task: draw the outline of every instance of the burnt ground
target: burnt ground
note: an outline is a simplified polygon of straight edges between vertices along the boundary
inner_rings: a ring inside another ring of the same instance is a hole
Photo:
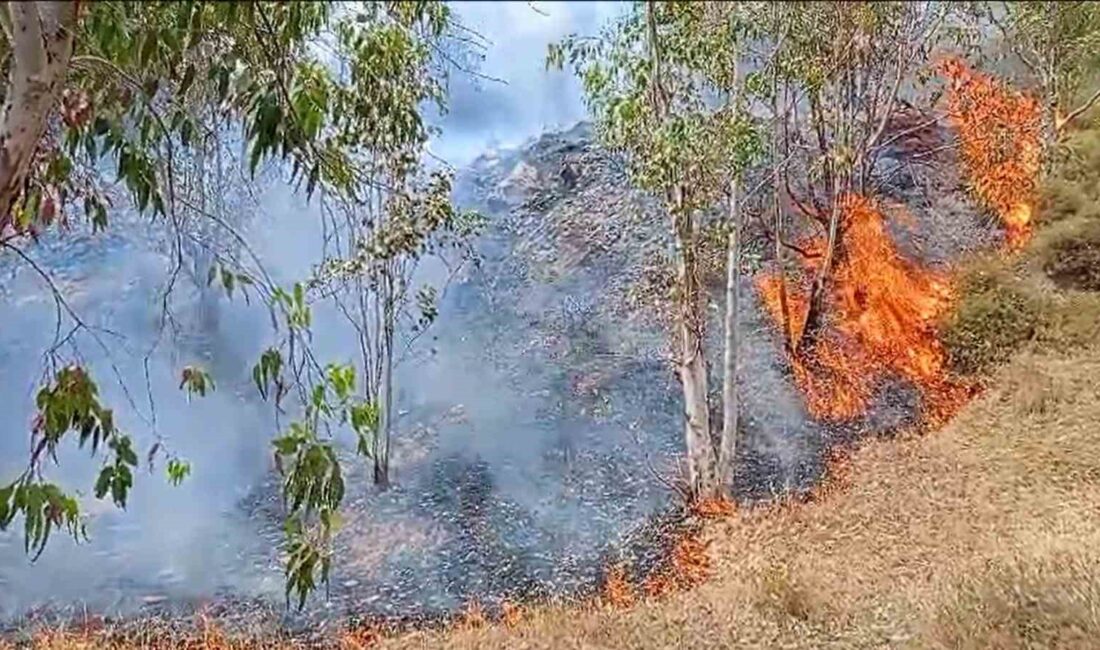
[[[544,136],[519,150],[484,156],[458,179],[457,198],[487,215],[490,225],[481,242],[481,264],[450,291],[429,352],[409,377],[439,386],[460,377],[478,390],[445,389],[407,405],[419,439],[405,435],[397,489],[381,496],[367,492],[355,498],[333,599],[348,614],[442,615],[474,600],[492,607],[504,601],[553,598],[586,593],[596,586],[608,561],[653,567],[664,541],[676,536],[663,513],[674,502],[658,475],[670,476],[681,447],[677,384],[668,362],[661,310],[639,297],[655,266],[670,253],[663,214],[653,200],[631,190],[622,164],[593,144],[587,125]],[[828,426],[809,419],[748,278],[743,315],[742,397],[744,429],[733,490],[743,504],[805,493],[819,482],[829,449],[867,435],[886,435],[915,424],[920,417],[916,390],[899,380],[885,380],[865,420]],[[904,140],[883,154],[881,174],[891,229],[904,255],[932,266],[948,267],[966,253],[990,245],[1000,235],[970,204],[951,149],[941,148],[951,134],[940,127]],[[378,553],[390,536],[404,547],[398,553]]]
[[[485,214],[490,222],[479,244],[481,263],[447,290],[431,340],[402,373],[401,415],[394,450],[394,488],[382,493],[372,489],[365,461],[348,456],[349,488],[330,590],[312,599],[301,614],[285,609],[281,596],[281,510],[278,479],[272,474],[239,503],[256,537],[219,589],[201,599],[164,598],[145,601],[137,615],[183,620],[199,608],[237,631],[281,627],[315,635],[365,617],[418,626],[442,620],[474,600],[491,609],[506,601],[575,597],[595,590],[608,563],[627,563],[640,575],[656,564],[685,525],[661,476],[671,476],[682,446],[676,378],[668,363],[661,309],[642,292],[671,251],[659,205],[631,189],[621,163],[593,144],[589,128],[582,124],[566,132],[546,135],[517,150],[484,155],[458,177],[456,200]],[[901,382],[886,382],[865,421],[823,427],[808,417],[748,278],[744,287],[742,374],[743,433],[734,490],[743,503],[806,492],[820,480],[829,448],[868,434],[887,434],[915,420],[915,393]],[[935,130],[898,143],[882,157],[882,195],[905,206],[914,219],[889,220],[902,252],[932,265],[945,265],[997,238],[996,230],[969,206],[950,151],[914,158],[950,137],[944,130]],[[763,250],[760,232],[750,232],[748,250]],[[764,253],[747,270],[768,262]],[[62,609],[43,616],[66,617]]]

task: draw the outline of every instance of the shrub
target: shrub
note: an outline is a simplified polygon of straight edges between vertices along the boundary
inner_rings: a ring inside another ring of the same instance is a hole
[[[1092,291],[1100,291],[1100,221],[1091,221],[1080,227],[1051,242],[1043,254],[1043,270],[1059,288]]]
[[[1087,186],[1080,182],[1062,177],[1055,177],[1047,181],[1040,191],[1040,199],[1038,213],[1038,222],[1043,225],[1059,222],[1076,216],[1094,207],[1095,198]]]
[[[941,329],[941,339],[946,349],[953,370],[963,374],[982,373],[1005,361],[1025,342],[1032,338],[1040,325],[1042,311],[1034,299],[1005,271],[990,272],[984,265],[965,276],[962,285],[962,300]]]
[[[975,262],[963,275],[957,308],[943,324],[941,333],[953,370],[964,374],[985,373],[1006,360],[1028,340],[1042,346],[1063,347],[1091,343],[1100,337],[1100,293],[1100,276],[1100,129],[1093,128],[1071,132],[1060,147],[1050,175],[1043,183],[1038,213],[1040,229],[1019,256],[996,255]]]

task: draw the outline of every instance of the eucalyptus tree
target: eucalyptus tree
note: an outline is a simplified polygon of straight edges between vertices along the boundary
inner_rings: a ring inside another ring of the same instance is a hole
[[[309,278],[290,287],[276,286],[244,235],[192,191],[210,178],[209,155],[218,151],[226,134],[236,134],[250,174],[268,160],[287,170],[290,182],[307,196],[320,196],[381,215],[379,229],[359,238],[346,261],[328,259],[324,266],[344,278],[364,271],[368,283],[379,277],[374,270],[422,253],[440,230],[461,231],[449,200],[447,175],[425,176],[419,159],[429,134],[422,114],[426,106],[443,104],[445,69],[438,64],[452,26],[448,8],[441,3],[117,2],[58,2],[10,3],[0,6],[0,57],[8,76],[0,125],[0,248],[31,263],[21,248],[34,235],[81,211],[95,228],[108,228],[111,189],[118,183],[136,207],[181,229],[186,219],[206,220],[199,226],[236,242],[240,255],[210,250],[208,281],[216,280],[228,292],[247,290],[264,299],[276,325],[276,343],[261,356],[252,373],[259,391],[281,413],[291,392],[297,395],[296,417],[274,441],[287,509],[287,596],[296,593],[300,606],[319,579],[327,579],[332,554],[329,546],[345,486],[332,431],[347,424],[366,441],[389,416],[390,399],[357,392],[354,368],[318,362],[310,348],[311,304],[331,278]],[[66,441],[107,453],[93,492],[124,508],[139,460],[131,437],[119,429],[90,372],[72,359],[53,358],[52,379],[38,392],[30,458],[24,473],[0,488],[0,528],[23,518],[27,551],[41,554],[53,530],[62,529],[79,540],[86,535],[76,499],[49,479],[49,461]],[[181,387],[200,396],[213,389],[212,377],[200,368],[183,368]],[[383,306],[404,295],[383,272]],[[189,469],[184,460],[170,457],[169,480],[181,481]],[[388,310],[381,330],[392,333],[397,309]],[[372,443],[359,446],[369,456],[383,449]],[[85,325],[70,309],[75,331]],[[65,298],[54,288],[60,315]],[[165,453],[159,442],[149,453]]]
[[[1021,64],[1025,71],[1023,85],[1035,88],[1043,102],[1045,141],[1052,145],[1062,130],[1100,101],[1100,5],[1094,2],[1069,1],[1065,2],[983,2],[979,15],[993,25],[1001,37],[1007,55]]]
[[[663,200],[675,248],[675,276],[674,359],[684,397],[688,495],[691,499],[726,496],[736,428],[734,379],[736,362],[736,305],[733,297],[727,307],[729,357],[725,359],[727,410],[720,433],[710,418],[706,337],[709,298],[701,280],[702,231],[705,211],[728,198],[731,217],[727,234],[730,294],[735,296],[738,268],[737,180],[753,146],[754,134],[739,99],[738,46],[744,29],[737,12],[702,3],[653,3],[637,3],[594,37],[572,36],[550,48],[548,65],[571,65],[583,82],[587,101],[605,145],[625,156],[633,182],[642,190],[658,193]]]
[[[824,2],[816,3],[775,3],[758,11],[761,40],[775,51],[772,120],[782,142],[780,173],[785,194],[805,220],[822,233],[825,243],[810,291],[809,304],[804,323],[785,323],[790,351],[797,352],[802,343],[815,337],[824,319],[825,299],[835,257],[843,235],[842,216],[845,197],[854,193],[865,194],[874,192],[873,171],[888,141],[883,137],[892,116],[917,71],[927,62],[945,33],[945,27],[954,10],[950,3],[922,2]]]

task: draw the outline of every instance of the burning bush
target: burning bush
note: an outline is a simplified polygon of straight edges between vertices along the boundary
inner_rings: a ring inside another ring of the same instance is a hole
[[[804,257],[803,276],[791,283],[780,273],[763,274],[758,281],[766,310],[781,330],[787,332],[793,373],[813,415],[830,420],[848,420],[862,415],[878,383],[892,373],[911,381],[927,399],[938,400],[951,388],[944,375],[945,355],[937,336],[935,322],[950,306],[953,296],[948,277],[902,258],[885,228],[882,212],[873,200],[855,194],[844,198],[841,240],[831,278],[827,308],[832,320],[831,327],[810,337],[803,334],[809,306],[809,285],[821,257]],[[808,251],[823,250],[824,242],[816,239],[802,245]]]
[[[1005,226],[1007,242],[1011,248],[1020,248],[1030,238],[1041,157],[1041,107],[1036,99],[1012,89],[988,75],[973,70],[961,59],[949,59],[941,63],[940,70],[948,80],[947,96],[948,112],[958,132],[961,159],[975,193],[986,206],[995,212]]]

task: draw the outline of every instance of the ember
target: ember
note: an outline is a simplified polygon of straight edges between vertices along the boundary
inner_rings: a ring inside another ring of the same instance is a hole
[[[711,571],[710,559],[707,549],[708,544],[699,539],[696,534],[688,534],[680,538],[668,559],[667,563],[648,577],[643,584],[643,590],[648,597],[654,598],[663,596],[676,591],[689,589],[703,582],[709,578]]]
[[[720,519],[729,517],[735,515],[735,506],[733,502],[725,498],[714,498],[699,500],[692,505],[692,511],[695,515],[705,519]]]
[[[479,601],[475,600],[470,600],[461,613],[457,623],[458,627],[464,629],[477,629],[485,626],[488,621],[484,610]]]
[[[608,569],[601,590],[601,601],[612,607],[623,608],[631,606],[635,601],[634,589],[629,580],[624,569],[620,564]]]

